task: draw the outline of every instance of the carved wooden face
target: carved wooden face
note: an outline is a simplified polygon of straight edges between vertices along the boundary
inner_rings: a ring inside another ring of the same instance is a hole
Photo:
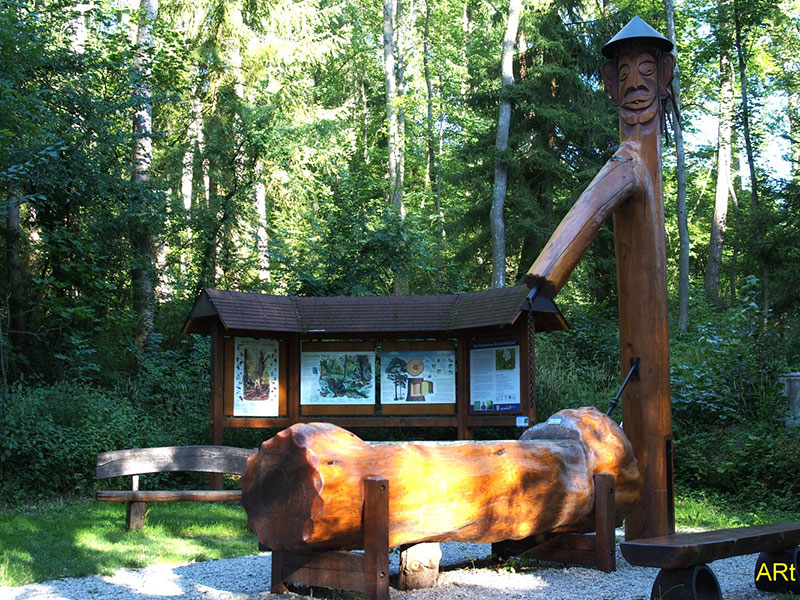
[[[606,89],[611,96],[612,103],[620,107],[620,114],[624,123],[631,125],[648,123],[655,118],[659,110],[658,97],[665,98],[669,97],[669,85],[673,79],[674,57],[670,54],[664,54],[656,58],[651,52],[639,50],[621,53],[616,60],[607,62],[603,68]]]

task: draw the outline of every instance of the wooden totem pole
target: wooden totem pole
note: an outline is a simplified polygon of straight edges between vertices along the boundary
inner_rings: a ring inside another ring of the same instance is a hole
[[[602,50],[609,60],[603,67],[605,86],[620,114],[620,146],[565,217],[527,274],[527,284],[552,298],[563,286],[607,217],[613,214],[618,286],[622,377],[627,374],[634,359],[639,358],[639,380],[631,380],[623,396],[623,428],[632,444],[644,481],[641,501],[635,505],[626,520],[626,540],[666,535],[674,530],[674,515],[672,477],[672,436],[669,382],[669,348],[667,308],[665,237],[661,163],[661,128],[664,115],[663,102],[669,98],[675,60],[671,52],[673,44],[636,16]]]

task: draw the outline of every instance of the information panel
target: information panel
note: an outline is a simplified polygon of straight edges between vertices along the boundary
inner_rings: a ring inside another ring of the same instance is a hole
[[[336,405],[375,404],[375,351],[354,351],[305,351],[301,353],[301,379],[300,383],[301,405]]]
[[[234,375],[233,416],[242,416],[270,417],[279,415],[279,342],[275,340],[244,338],[236,338],[234,353]]]
[[[393,350],[381,352],[381,405],[414,403],[425,404],[454,404],[456,400],[456,352],[451,350],[408,350],[398,351]]]
[[[520,344],[518,338],[492,341],[474,341],[470,343],[470,390],[472,412],[511,412],[520,410]]]

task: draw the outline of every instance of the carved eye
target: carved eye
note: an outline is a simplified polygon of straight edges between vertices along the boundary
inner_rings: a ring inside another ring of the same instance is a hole
[[[656,65],[654,62],[646,61],[641,64],[639,69],[640,73],[644,76],[651,76],[656,70]]]
[[[626,80],[630,72],[630,68],[628,65],[624,65],[619,68],[618,74],[618,78],[620,82]]]

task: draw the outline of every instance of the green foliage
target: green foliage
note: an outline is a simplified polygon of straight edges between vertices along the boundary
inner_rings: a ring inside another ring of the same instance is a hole
[[[585,406],[594,406],[605,411],[619,388],[619,342],[615,324],[616,320],[609,311],[590,307],[561,305],[570,325],[570,331],[538,335],[536,339],[536,357],[537,387],[536,392],[537,418],[540,422],[563,408],[575,408]]]
[[[678,484],[694,490],[709,490],[730,500],[747,506],[798,511],[797,499],[800,495],[800,481],[797,476],[797,466],[800,462],[800,431],[786,428],[781,424],[759,421],[723,427],[707,428],[700,427],[677,433],[675,440],[675,477]]]
[[[0,468],[2,472],[0,491],[2,502],[12,502],[27,498],[43,499],[66,494],[84,493],[93,488],[94,481],[93,472],[97,453],[108,450],[135,446],[167,445],[166,432],[157,420],[118,395],[90,388],[78,382],[65,381],[50,387],[40,387],[29,390],[19,389],[13,396],[0,424]]]
[[[710,426],[727,426],[734,423],[773,422],[779,417],[781,406],[785,402],[778,387],[777,376],[785,366],[775,355],[780,342],[776,328],[765,324],[764,316],[756,299],[758,291],[758,280],[750,275],[740,303],[723,313],[708,313],[709,321],[696,326],[692,333],[675,340],[672,345],[671,386],[675,427],[683,431]]]

